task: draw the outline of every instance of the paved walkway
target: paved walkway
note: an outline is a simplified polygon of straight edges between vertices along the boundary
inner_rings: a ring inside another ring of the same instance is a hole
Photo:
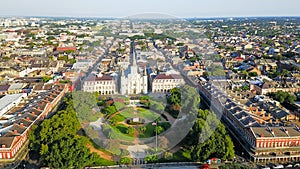
[[[104,117],[100,118],[96,121],[94,122],[90,122],[90,124],[89,125],[93,127],[94,130],[98,130],[99,131],[100,130],[101,132],[101,127],[104,123],[103,124],[104,118],[102,118]]]
[[[133,146],[128,146],[127,150],[129,151],[132,158],[138,158],[142,159],[146,157],[146,151],[149,147],[146,145],[135,145]]]

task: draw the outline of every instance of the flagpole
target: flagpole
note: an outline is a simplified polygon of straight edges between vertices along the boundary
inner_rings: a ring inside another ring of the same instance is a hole
[[[156,120],[156,154],[157,152],[157,141],[158,143],[157,136],[157,126],[158,124]]]

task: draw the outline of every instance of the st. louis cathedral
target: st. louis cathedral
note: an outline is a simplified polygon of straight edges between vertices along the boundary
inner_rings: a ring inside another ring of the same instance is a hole
[[[127,70],[121,70],[120,89],[120,94],[124,95],[143,94],[147,94],[148,90],[148,79],[146,71],[146,67],[141,75],[139,72],[139,69],[137,65],[137,60],[135,48],[134,43],[132,43],[131,46],[131,64],[128,68]]]

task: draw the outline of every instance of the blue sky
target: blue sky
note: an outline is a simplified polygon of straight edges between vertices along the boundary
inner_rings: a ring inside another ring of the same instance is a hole
[[[65,16],[88,17],[125,17],[146,12],[161,13],[179,17],[216,17],[261,16],[300,16],[300,0],[219,0],[49,0],[51,1],[43,0],[2,0],[0,7],[0,16]]]

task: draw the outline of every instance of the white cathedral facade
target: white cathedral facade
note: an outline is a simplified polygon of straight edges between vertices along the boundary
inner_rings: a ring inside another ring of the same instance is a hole
[[[139,73],[139,69],[137,65],[136,51],[135,50],[134,45],[132,42],[131,59],[131,64],[126,71],[122,70],[121,69],[120,88],[120,94],[124,95],[143,94],[147,94],[148,92],[148,79],[145,67],[143,74],[141,74]]]

